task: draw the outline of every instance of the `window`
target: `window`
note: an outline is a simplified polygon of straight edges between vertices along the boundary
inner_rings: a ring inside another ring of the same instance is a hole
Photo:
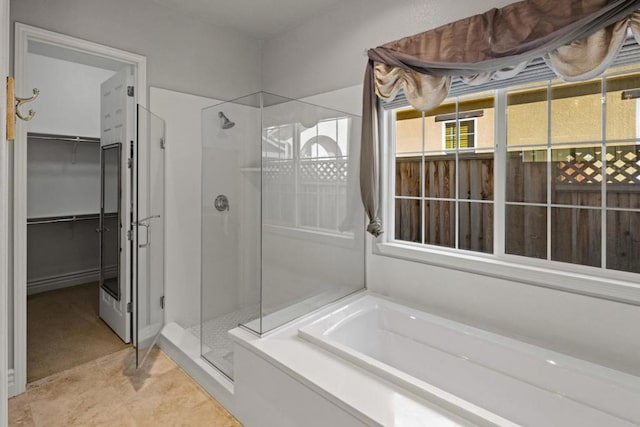
[[[388,212],[393,218],[391,241],[485,253],[514,262],[549,262],[636,273],[640,272],[640,169],[640,98],[640,70],[636,65],[610,69],[605,76],[587,82],[569,83],[554,79],[451,98],[432,111],[422,113],[406,107],[387,110],[393,145],[389,160],[391,192],[386,199],[393,201],[393,209]]]
[[[402,109],[395,112],[395,239],[403,241],[483,252],[493,252],[493,195],[494,93],[484,93],[476,95],[451,99],[433,110],[423,113],[413,110]],[[475,118],[466,118],[471,114]]]
[[[460,149],[475,148],[475,120],[464,120],[443,122],[444,130],[444,148],[447,150],[455,150],[458,143],[458,135],[459,137],[459,145]]]
[[[320,121],[307,127],[300,123],[268,127],[264,131],[262,188],[264,207],[263,215],[266,224],[284,227],[338,233],[347,213],[347,185],[349,137],[350,118],[339,118]]]

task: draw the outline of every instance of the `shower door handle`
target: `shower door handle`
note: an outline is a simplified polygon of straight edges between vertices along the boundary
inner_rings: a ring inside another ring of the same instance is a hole
[[[149,230],[150,224],[147,222],[140,222],[136,225],[145,227],[146,235],[146,242],[143,244],[138,244],[139,249],[140,248],[143,248],[149,246],[150,244],[150,239]]]
[[[158,215],[153,215],[142,219],[137,222],[136,225],[145,227],[146,242],[143,244],[138,244],[138,248],[143,248],[147,247],[151,244],[150,237],[149,228],[150,230],[150,220],[155,218],[159,218],[162,216]]]

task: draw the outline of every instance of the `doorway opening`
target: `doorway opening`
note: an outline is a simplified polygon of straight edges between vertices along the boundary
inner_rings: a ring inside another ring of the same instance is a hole
[[[15,73],[19,94],[38,87],[41,96],[32,104],[36,114],[32,121],[17,123],[14,151],[13,274],[14,278],[13,337],[14,380],[10,395],[20,394],[29,382],[112,353],[133,344],[139,350],[150,347],[148,342],[142,343],[138,330],[143,328],[149,342],[163,320],[163,311],[151,311],[149,281],[152,276],[158,286],[154,294],[164,294],[163,270],[157,271],[157,258],[150,255],[150,237],[155,237],[154,251],[164,253],[161,222],[152,228],[148,217],[149,171],[159,172],[163,175],[154,191],[158,213],[152,217],[164,219],[164,159],[162,154],[153,157],[160,166],[147,164],[150,155],[160,150],[148,147],[152,137],[160,140],[164,149],[164,124],[143,108],[146,98],[146,59],[141,56],[21,24],[16,24]],[[155,269],[148,266],[153,258]],[[143,288],[138,290],[141,277]]]
[[[130,294],[124,287],[127,270],[121,256],[127,233],[121,220],[127,215],[121,209],[126,204],[121,164],[123,147],[132,137],[134,129],[125,130],[117,143],[104,145],[105,133],[116,131],[108,118],[116,111],[102,98],[114,96],[112,90],[133,75],[129,64],[113,61],[108,61],[89,54],[79,54],[69,49],[31,40],[26,49],[26,86],[40,89],[40,96],[32,104],[37,113],[27,124],[27,257],[27,382],[34,381],[125,348],[131,342],[131,334],[124,322],[118,322],[117,316],[126,315],[126,299]],[[133,126],[134,112],[132,99],[129,108],[125,108],[118,125],[124,128]]]

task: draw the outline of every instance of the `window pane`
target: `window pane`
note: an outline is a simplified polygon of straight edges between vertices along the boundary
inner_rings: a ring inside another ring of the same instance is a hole
[[[602,198],[602,146],[578,146],[574,147],[552,149],[552,190],[551,198],[553,204],[559,204],[581,206],[600,206]]]
[[[407,153],[420,153],[423,149],[423,124],[422,113],[414,109],[399,110],[395,114],[395,152],[400,155]]]
[[[640,209],[640,145],[630,144],[626,145],[611,145],[607,147],[607,207],[613,207]]]
[[[472,120],[461,120],[458,122],[459,138],[459,147],[462,149],[475,147],[475,141],[476,137],[475,130],[475,122]]]
[[[490,91],[458,98],[458,124],[460,144],[460,149],[475,148],[475,152],[493,152],[495,144],[495,112],[494,92]]]
[[[493,253],[493,203],[486,203],[459,202],[459,248],[473,251],[489,253]]]
[[[395,176],[396,192],[396,196],[412,196],[417,197],[421,196],[420,192],[421,178],[421,173],[422,155],[417,156],[410,156],[396,157],[396,172]]]
[[[425,196],[432,198],[445,198],[450,199],[455,198],[455,182],[456,154],[454,152],[444,155],[426,155],[424,163],[425,169]]]
[[[546,144],[548,141],[548,112],[547,85],[522,89],[516,89],[508,93],[507,100],[507,142],[508,146],[516,146]]]
[[[552,241],[551,256],[552,260],[597,267],[601,267],[601,211],[596,209],[564,208],[552,208],[551,215],[551,229]]]
[[[341,152],[341,156],[350,156],[349,149],[350,149],[349,142],[349,135],[350,127],[352,126],[350,118],[337,119],[337,142]]]
[[[637,256],[640,252],[640,212],[618,211],[607,210],[607,268],[618,270],[640,273],[640,257]]]
[[[444,123],[444,130],[445,144],[444,148],[448,150],[455,150],[458,143],[459,142],[460,149],[474,148],[476,145],[476,127],[475,120],[460,120],[458,121],[448,122]]]
[[[460,152],[458,166],[459,170],[459,199],[484,200],[493,200],[494,176],[494,157],[492,152],[479,153],[475,152],[471,153],[466,153]]]
[[[551,143],[594,141],[602,140],[602,86],[601,79],[577,83],[554,83],[551,90]]]
[[[547,148],[541,149],[512,150],[507,152],[507,163],[506,200],[510,202],[547,203]]]
[[[293,160],[269,160],[263,159],[262,187],[263,201],[263,216],[266,223],[270,224],[294,227],[296,225],[295,216],[295,209],[296,199],[294,167]]]
[[[509,254],[545,259],[547,258],[547,207],[530,206],[506,205],[506,232],[505,251]]]
[[[421,243],[422,239],[421,210],[420,200],[406,199],[395,199],[395,239],[400,240]]]
[[[457,140],[457,129],[456,122],[450,122],[444,124],[445,128],[445,149],[452,150],[456,148]]]
[[[449,247],[455,247],[455,202],[449,202],[430,200],[425,200],[425,243],[435,245]]]
[[[299,213],[299,224],[304,227],[311,227],[315,228],[319,226],[318,221],[318,186],[315,184],[299,184],[300,194],[298,211]]]
[[[327,230],[337,230],[339,225],[338,222],[338,188],[335,180],[324,180],[319,183],[318,188],[318,224],[319,228]]]
[[[294,143],[294,135],[296,132],[296,127],[293,125],[283,125],[281,126],[277,126],[265,128],[263,132],[263,138],[270,143],[264,147],[263,159],[293,159]]]
[[[638,99],[632,91],[640,88],[640,73],[633,73],[620,76],[609,77],[606,81],[606,137],[608,141],[614,140],[633,139],[640,137],[637,120],[638,108]]]

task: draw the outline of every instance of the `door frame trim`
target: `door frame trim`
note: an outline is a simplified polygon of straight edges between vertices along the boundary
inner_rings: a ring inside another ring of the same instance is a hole
[[[10,9],[9,0],[0,0],[0,130],[0,313],[8,313],[8,278],[9,242],[8,238],[9,224],[8,190],[9,174],[9,143],[6,138],[6,78],[10,73],[9,67],[10,47]],[[8,423],[8,404],[10,373],[8,363],[8,316],[4,314],[0,317],[0,427],[5,427]]]
[[[27,123],[18,120],[16,124],[16,136],[14,146],[13,176],[14,188],[13,230],[14,234],[13,251],[14,314],[13,318],[14,334],[14,393],[19,394],[25,391],[27,378],[27,352],[26,345],[27,323],[27,309],[26,305],[27,287],[26,253],[27,245],[26,223],[27,211]],[[15,23],[14,72],[16,80],[16,94],[23,94],[32,89],[25,86],[26,74],[26,61],[29,42],[38,42],[113,60],[133,66],[135,73],[136,88],[134,102],[147,106],[146,66],[146,57],[141,55],[20,23]]]

